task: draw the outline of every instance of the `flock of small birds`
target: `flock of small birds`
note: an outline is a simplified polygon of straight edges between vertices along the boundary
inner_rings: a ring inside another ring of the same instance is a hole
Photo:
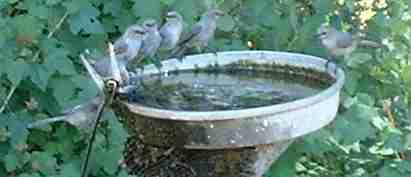
[[[202,53],[204,49],[208,49],[208,42],[213,39],[217,26],[217,18],[226,14],[218,9],[210,9],[203,14],[198,22],[194,24],[188,32],[184,32],[184,21],[182,15],[175,11],[171,11],[166,14],[166,22],[160,27],[154,19],[147,19],[141,24],[134,24],[128,27],[119,39],[114,42],[113,49],[121,76],[121,78],[127,80],[131,72],[127,71],[127,67],[130,63],[139,62],[148,57],[152,58],[157,56],[160,51],[169,53],[168,58],[182,58],[188,49],[196,49]],[[335,57],[342,56],[346,58],[358,47],[370,47],[377,48],[383,45],[372,41],[364,40],[350,33],[339,31],[332,27],[327,25],[322,25],[318,28],[316,36],[320,41],[322,45],[331,55],[330,61],[335,59]],[[97,109],[103,100],[103,95],[98,95],[90,101],[63,112],[63,115],[43,120],[37,121],[28,125],[29,128],[41,127],[54,122],[63,121],[67,122],[82,130],[89,130],[96,117]],[[112,71],[109,54],[105,57],[95,62],[91,62],[94,70],[102,77],[111,77]],[[325,67],[328,68],[328,61]]]
[[[184,56],[185,52],[189,49],[195,48],[201,52],[208,47],[208,43],[214,36],[217,26],[216,22],[219,17],[224,15],[223,11],[216,9],[210,9],[203,14],[198,22],[194,24],[189,32],[183,34],[183,17],[177,12],[173,11],[166,13],[166,23],[159,28],[157,22],[153,19],[144,20],[142,24],[134,24],[128,27],[118,40],[114,41],[113,49],[120,74],[122,79],[128,80],[130,72],[126,69],[131,62],[139,62],[146,57],[155,57],[158,51],[166,51],[170,53],[168,58],[173,57],[180,58]],[[88,131],[95,121],[99,105],[103,102],[104,96],[100,94],[90,101],[63,112],[63,115],[47,119],[34,122],[28,125],[28,128],[40,127],[55,122],[64,121],[69,123],[82,130]],[[104,78],[112,76],[112,68],[109,54],[96,62],[90,62],[93,68],[99,76]]]

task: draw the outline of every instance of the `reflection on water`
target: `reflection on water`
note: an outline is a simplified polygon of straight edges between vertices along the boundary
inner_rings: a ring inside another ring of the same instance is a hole
[[[262,72],[258,72],[251,70],[237,69],[239,70],[233,70],[221,72],[204,72],[187,71],[176,73],[170,73],[166,75],[152,75],[141,78],[134,83],[137,87],[131,94],[127,96],[128,101],[151,107],[172,110],[199,111],[234,110],[272,105],[288,102],[310,96],[329,86],[331,84],[299,75],[293,75],[266,71]]]

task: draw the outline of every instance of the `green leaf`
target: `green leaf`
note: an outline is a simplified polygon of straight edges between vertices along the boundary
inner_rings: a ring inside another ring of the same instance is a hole
[[[296,170],[295,165],[297,161],[300,156],[301,155],[297,144],[293,144],[284,152],[274,164],[271,168],[269,173],[271,177],[288,177],[295,176],[296,174]]]
[[[38,171],[47,176],[50,176],[56,173],[57,161],[57,159],[47,152],[33,152],[32,154],[31,161],[31,165],[34,170]]]
[[[29,133],[27,129],[26,128],[26,124],[22,121],[20,120],[28,118],[25,116],[28,116],[27,113],[19,113],[21,114],[17,114],[17,116],[22,116],[18,118],[12,117],[10,117],[7,125],[9,133],[10,143],[11,146],[17,149],[18,149],[26,144],[27,137]]]
[[[46,91],[47,86],[49,77],[54,73],[48,69],[45,65],[37,64],[31,64],[28,73],[30,74],[30,78],[32,82],[36,84],[42,91]]]
[[[161,5],[160,1],[153,1],[137,0],[133,0],[134,2],[133,11],[134,9],[134,15],[143,19],[149,18],[153,18],[157,20],[160,20],[161,18]]]
[[[184,20],[184,22],[188,24],[190,26],[196,22],[195,19],[195,17],[200,16],[205,11],[204,7],[201,6],[201,1],[185,0],[177,0],[172,6],[172,8],[179,12],[183,16]]]
[[[66,108],[70,107],[69,101],[72,100],[76,92],[77,88],[77,87],[73,81],[68,77],[64,77],[60,76],[61,77],[52,77],[49,82],[49,88],[52,88],[54,97],[55,97],[61,107]]]
[[[35,1],[25,1],[24,4],[25,6],[28,10],[30,15],[31,15],[38,18],[43,20],[47,20],[49,15],[49,11],[47,6],[40,1],[33,0]]]
[[[362,103],[369,106],[373,106],[375,103],[375,98],[366,93],[358,93],[356,97],[357,100]]]
[[[378,169],[378,173],[379,177],[404,177],[404,174],[400,173],[401,172],[397,169],[391,166],[389,165],[391,164],[386,164],[388,165],[384,165],[379,171]]]
[[[41,33],[42,27],[43,26],[41,22],[36,19],[35,17],[28,15],[21,15],[14,18],[13,19],[14,27],[17,33],[16,38],[17,42],[20,44],[33,43],[37,41]]]
[[[217,24],[218,28],[224,31],[228,32],[232,30],[235,26],[235,22],[231,15],[226,15],[224,16],[219,19]]]
[[[385,139],[384,148],[389,149],[393,149],[393,150],[398,152],[402,152],[406,151],[408,147],[406,145],[406,140],[403,135],[401,131],[397,130],[391,130],[388,134],[386,138]]]
[[[30,69],[29,65],[21,61],[10,61],[12,62],[7,62],[5,66],[6,74],[7,74],[8,78],[15,86],[19,85],[20,81],[24,79],[29,73],[26,71]]]
[[[30,156],[28,153],[11,151],[5,156],[4,161],[4,163],[6,168],[8,172],[11,172],[23,167],[23,165],[27,163],[29,161],[30,157]]]
[[[86,0],[68,0],[64,2],[63,1],[63,6],[67,8],[67,10],[70,14],[74,14],[78,12],[82,9],[87,6],[90,6],[90,3]],[[53,1],[52,3],[54,3]]]
[[[365,105],[361,104],[357,104],[350,107],[349,110],[342,115],[338,115],[336,122],[336,128],[335,133],[339,139],[343,140],[343,144],[351,144],[358,141],[364,140],[368,138],[374,138],[376,131],[372,125],[372,121],[374,117],[378,117],[379,115],[376,109],[372,107]]]
[[[104,33],[104,29],[102,25],[98,19],[97,18],[100,14],[100,12],[94,7],[90,5],[86,5],[86,6],[81,8],[77,14],[70,17],[68,20],[70,24],[70,29],[72,33],[76,34],[83,30],[84,33],[93,34],[100,34]]]
[[[76,177],[80,176],[80,169],[76,165],[69,163],[71,164],[66,164],[62,165],[62,169],[59,176],[57,177]]]
[[[25,173],[18,176],[19,177],[41,177],[39,174],[35,173],[27,174],[29,173]]]
[[[348,66],[353,67],[360,67],[360,65],[369,61],[372,60],[372,56],[370,54],[366,53],[358,53],[354,52],[353,55],[352,53],[348,60],[346,60]]]
[[[317,13],[318,13],[318,15],[324,16],[331,12],[332,12],[334,6],[333,6],[336,1],[331,1],[317,0],[313,0],[313,4]]]

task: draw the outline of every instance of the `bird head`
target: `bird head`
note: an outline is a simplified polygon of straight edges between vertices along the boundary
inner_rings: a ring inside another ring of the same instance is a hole
[[[206,16],[210,18],[214,18],[215,19],[221,16],[225,15],[226,14],[222,11],[218,9],[211,9],[207,11]]]
[[[156,30],[158,29],[158,25],[156,21],[157,20],[151,19],[147,19],[149,20],[146,20],[143,22],[143,26],[147,32],[148,31]]]
[[[167,21],[171,21],[174,20],[178,21],[182,21],[182,17],[179,13],[175,11],[170,11],[172,12],[168,12],[166,15],[166,17]]]
[[[332,32],[336,31],[336,29],[332,27],[325,24],[323,24],[318,28],[317,33],[315,36],[320,39],[324,39],[329,38]]]
[[[126,31],[126,37],[129,38],[136,39],[140,39],[146,34],[146,30],[142,27],[139,25],[133,25],[129,27]]]

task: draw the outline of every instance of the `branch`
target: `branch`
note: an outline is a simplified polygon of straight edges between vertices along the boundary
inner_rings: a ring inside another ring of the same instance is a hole
[[[385,102],[384,100],[383,109],[384,111],[387,115],[388,119],[390,123],[390,127],[393,128],[397,128],[394,115],[391,108],[392,104],[391,100],[386,100]],[[406,160],[406,155],[404,153],[400,152],[398,152],[398,154],[400,158],[400,159],[405,160]]]
[[[0,109],[0,113],[2,113],[5,109],[5,108],[8,104],[9,101],[17,88],[17,85],[14,85],[10,90],[10,91],[3,103],[2,107]]]

